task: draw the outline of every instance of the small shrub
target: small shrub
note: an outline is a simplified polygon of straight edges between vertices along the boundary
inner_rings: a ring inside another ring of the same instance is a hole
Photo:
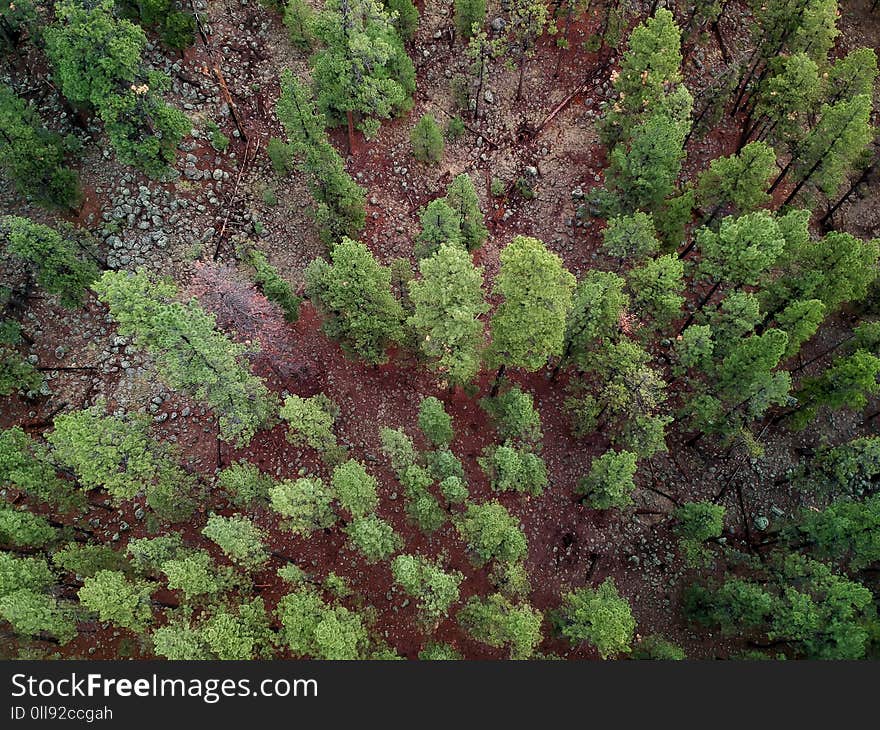
[[[437,164],[442,158],[444,150],[444,144],[442,132],[435,118],[429,114],[424,114],[411,132],[411,141],[414,157],[419,161],[424,163]]]

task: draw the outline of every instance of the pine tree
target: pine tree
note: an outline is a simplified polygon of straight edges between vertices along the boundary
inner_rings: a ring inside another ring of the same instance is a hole
[[[537,41],[545,31],[555,33],[555,26],[547,6],[542,0],[511,0],[510,11],[510,34],[517,49],[517,64],[519,68],[519,74],[515,101],[519,102],[522,96],[523,84],[527,59],[534,56]]]
[[[410,108],[415,87],[414,69],[390,16],[376,0],[329,0],[314,22],[315,34],[324,46],[312,58],[314,80],[318,105],[331,124],[348,123],[349,147],[353,146],[353,133],[356,125],[369,138],[376,133],[381,119],[406,111]]]
[[[187,521],[196,508],[193,496],[196,481],[178,465],[173,451],[153,438],[150,433],[150,419],[144,414],[133,414],[125,418],[105,415],[101,407],[97,406],[89,409],[60,415],[55,418],[54,429],[46,438],[53,450],[53,457],[72,471],[85,490],[104,488],[117,502],[134,499],[141,491],[145,491],[147,504],[162,517],[174,521]]]
[[[9,215],[0,218],[0,238],[4,239],[9,253],[21,260],[33,271],[38,282],[48,292],[57,296],[64,307],[73,308],[82,306],[86,290],[98,276],[98,269],[94,261],[94,255],[87,241],[71,227],[58,230],[22,217]]]
[[[490,364],[500,368],[494,389],[496,393],[500,377],[507,366],[524,368],[532,372],[544,366],[549,358],[563,354],[566,321],[576,283],[574,278],[564,267],[560,258],[548,250],[539,239],[517,236],[500,254],[500,268],[492,293],[503,298],[491,321],[492,340],[487,356]]]
[[[782,203],[783,207],[793,202],[807,183],[827,196],[835,195],[851,167],[873,139],[874,131],[870,124],[871,97],[867,95],[858,95],[831,105],[824,104],[819,111],[819,121],[796,151],[791,160],[783,169],[770,188],[771,193],[793,170],[796,182]]]
[[[660,243],[657,238],[652,216],[641,212],[636,212],[630,215],[616,216],[608,219],[606,227],[603,232],[602,250],[608,255],[617,258],[621,264],[626,260],[637,263],[644,259],[657,253],[660,248]]]
[[[323,316],[323,331],[330,337],[339,341],[344,352],[349,356],[361,358],[372,364],[387,362],[387,347],[402,342],[404,313],[400,304],[391,294],[391,277],[389,269],[377,263],[370,252],[363,244],[344,238],[330,253],[332,264],[323,259],[315,259],[305,272],[307,294]]]
[[[483,565],[492,560],[509,563],[518,561],[526,556],[528,547],[526,538],[519,526],[519,522],[497,501],[480,504],[471,503],[456,524],[458,531],[467,544],[478,564]]]
[[[472,179],[466,172],[456,176],[448,187],[445,199],[447,204],[458,214],[462,241],[470,252],[482,245],[488,234],[488,231],[484,223],[483,215]]]
[[[564,351],[555,372],[558,373],[561,366],[571,360],[581,365],[590,353],[605,340],[612,339],[617,335],[621,316],[629,305],[628,295],[624,292],[625,280],[616,274],[593,269],[587,272],[578,284],[573,297],[572,306],[567,319]]]
[[[283,596],[279,602],[276,612],[282,624],[281,637],[294,656],[330,660],[352,660],[365,658],[369,636],[361,616],[339,605],[327,605],[315,591],[306,588]]]
[[[680,316],[684,298],[681,293],[684,289],[684,264],[676,254],[668,254],[657,258],[648,259],[645,263],[629,272],[627,278],[629,288],[632,293],[632,301],[635,311],[646,314],[652,321],[653,328],[662,330]]]
[[[137,344],[148,349],[155,360],[160,374],[170,387],[181,390],[204,402],[217,413],[221,439],[240,445],[249,443],[256,431],[268,423],[274,414],[275,400],[262,381],[250,373],[243,361],[245,348],[231,341],[216,329],[214,317],[202,310],[194,300],[182,305],[176,301],[177,291],[175,286],[167,282],[152,282],[144,272],[106,272],[93,287],[119,324],[120,334],[133,335]]]
[[[724,210],[730,205],[739,215],[750,213],[768,204],[771,199],[766,191],[773,173],[776,168],[776,155],[772,148],[764,142],[750,142],[734,155],[713,159],[707,170],[700,175],[697,187],[697,201],[704,210],[704,225],[709,225]]]
[[[591,507],[598,509],[625,508],[633,503],[631,494],[636,488],[633,480],[637,467],[637,455],[631,452],[608,450],[592,462],[589,474],[578,482],[576,493],[583,495]]]
[[[605,659],[618,654],[630,652],[636,625],[629,603],[620,596],[613,578],[608,578],[596,588],[584,587],[567,594],[564,598],[559,610],[560,633],[574,645],[585,641],[595,646],[601,657]]]
[[[342,159],[329,142],[325,130],[326,122],[323,114],[318,113],[310,92],[288,69],[281,75],[281,91],[276,109],[276,113],[290,141],[290,149],[298,162],[298,169],[305,175],[310,193],[317,204],[314,213],[324,241],[329,246],[335,245],[343,236],[355,236],[363,229],[365,222],[365,192],[346,172]]]
[[[247,570],[257,570],[269,560],[269,554],[265,544],[268,535],[249,519],[241,515],[226,517],[219,515],[211,515],[202,531],[203,535],[217,544],[232,562]]]
[[[36,112],[30,107],[7,86],[0,83],[0,166],[15,185],[19,193],[32,197],[42,204],[73,209],[79,206],[80,196],[78,175],[64,164],[66,157],[76,150],[76,141],[72,138],[63,138],[45,128]]]
[[[315,16],[315,12],[305,0],[287,0],[283,16],[283,21],[288,31],[288,35],[292,44],[301,51],[310,51],[315,41],[313,27]]]
[[[128,628],[140,634],[152,620],[152,612],[150,602],[152,587],[144,581],[131,580],[119,571],[101,570],[94,577],[87,577],[78,592],[79,599],[85,607],[98,614],[101,621],[109,621],[122,628]]]
[[[799,403],[798,409],[791,419],[793,427],[798,430],[806,427],[814,419],[820,407],[839,408],[864,408],[868,402],[867,397],[880,393],[880,358],[864,350],[858,350],[851,355],[839,358],[818,377],[805,379],[796,395]]]
[[[528,659],[533,655],[535,647],[542,641],[541,627],[543,615],[527,603],[515,604],[500,593],[495,593],[484,599],[476,596],[472,597],[458,615],[459,624],[474,638],[494,648],[508,648],[509,659],[520,660]]]
[[[362,463],[352,459],[336,467],[332,474],[331,484],[339,504],[355,518],[364,517],[374,512],[378,506],[377,482],[375,478],[367,472]]]
[[[603,119],[600,133],[604,142],[610,147],[630,136],[635,126],[647,116],[653,116],[664,107],[666,97],[682,80],[681,34],[670,11],[660,7],[655,15],[633,29],[621,61],[619,73],[612,75],[614,88],[618,98]]]
[[[485,22],[486,16],[486,0],[454,0],[454,16],[456,29],[460,37],[466,41],[470,39],[474,32],[474,26],[480,27]]]
[[[418,237],[415,250],[416,258],[423,259],[432,255],[444,244],[456,247],[464,247],[459,216],[442,197],[431,201],[420,213],[420,221],[422,230]]]
[[[390,524],[375,515],[371,514],[364,517],[358,517],[346,526],[346,533],[352,546],[362,554],[368,563],[373,563],[386,560],[395,552],[403,548],[403,541]]]
[[[421,261],[419,267],[423,278],[410,281],[409,289],[415,310],[407,322],[419,336],[419,346],[422,353],[431,360],[431,367],[446,378],[451,385],[463,385],[473,379],[480,368],[483,325],[478,318],[488,310],[482,290],[482,270],[474,266],[467,252],[449,245],[442,245],[434,255]]]
[[[396,557],[392,563],[391,569],[395,582],[402,587],[405,592],[416,599],[421,621],[427,627],[436,627],[440,620],[448,614],[451,605],[459,600],[459,587],[464,577],[459,571],[445,572],[439,563],[417,555],[404,554]]]
[[[437,164],[441,161],[445,147],[442,132],[433,115],[424,114],[412,129],[410,139],[414,157],[419,161],[424,163]]]
[[[270,488],[269,493],[272,508],[283,517],[285,528],[296,534],[308,535],[313,531],[330,527],[337,521],[337,517],[333,511],[332,502],[335,496],[332,490],[318,477],[301,477],[294,481],[285,480]]]

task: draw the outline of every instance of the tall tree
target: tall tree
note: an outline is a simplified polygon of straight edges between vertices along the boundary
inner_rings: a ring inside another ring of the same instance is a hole
[[[344,238],[330,253],[332,264],[323,259],[317,259],[306,269],[306,290],[309,297],[323,315],[323,330],[329,336],[339,341],[346,354],[377,364],[387,361],[387,347],[402,342],[404,311],[391,292],[391,275],[389,269],[377,263],[368,249],[361,243]]]
[[[534,238],[518,236],[500,254],[500,269],[492,293],[503,298],[491,321],[492,341],[487,354],[490,363],[499,368],[493,391],[494,396],[506,366],[521,367],[533,372],[544,366],[550,357],[563,355],[566,321],[576,283],[572,274],[565,269],[560,258],[548,250],[542,242]]]
[[[143,272],[106,272],[94,287],[102,303],[107,304],[122,334],[133,335],[138,344],[148,349],[155,360],[160,374],[172,388],[179,389],[204,402],[217,413],[221,439],[240,445],[248,444],[256,432],[270,421],[275,412],[275,399],[260,379],[249,372],[244,360],[245,348],[234,343],[216,329],[214,317],[206,312],[193,301],[183,304],[175,300],[177,288],[166,281],[154,282]]]
[[[411,281],[409,285],[410,294],[415,310],[407,321],[420,337],[419,346],[422,353],[431,360],[431,366],[452,385],[463,385],[473,379],[480,367],[483,338],[483,325],[479,317],[489,310],[482,289],[483,279],[481,269],[474,266],[468,253],[455,246],[442,245],[434,255],[420,262],[421,279]]]

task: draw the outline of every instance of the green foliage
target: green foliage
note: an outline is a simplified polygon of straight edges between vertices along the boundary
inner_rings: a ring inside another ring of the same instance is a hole
[[[505,507],[496,501],[479,504],[469,504],[465,512],[456,523],[458,531],[467,544],[478,564],[482,565],[494,560],[505,562],[516,562],[525,557],[528,548],[526,538],[519,526],[518,520],[509,514]]]
[[[288,36],[292,44],[301,51],[308,51],[313,47],[315,40],[313,28],[315,17],[315,12],[305,0],[287,0],[284,10],[283,21],[288,31]]]
[[[272,508],[284,518],[286,528],[295,534],[307,535],[316,530],[328,528],[336,522],[337,518],[332,507],[332,502],[335,496],[319,477],[304,477],[294,480],[285,480],[270,488],[269,492]]]
[[[448,205],[458,214],[462,241],[469,251],[479,247],[487,237],[488,231],[484,223],[483,214],[472,179],[466,172],[456,176],[448,187],[445,199]]]
[[[669,641],[658,635],[649,635],[638,641],[633,648],[630,657],[637,660],[681,661],[687,658],[683,649],[679,646]]]
[[[0,504],[0,543],[17,547],[42,547],[54,540],[56,532],[50,523],[44,517],[26,510],[20,510],[5,504]]]
[[[138,538],[129,540],[126,549],[132,564],[139,573],[146,575],[157,576],[161,571],[161,567],[165,562],[182,556],[185,551],[182,538],[179,533],[172,532],[153,538]]]
[[[784,357],[788,358],[794,356],[800,349],[801,345],[812,337],[817,331],[824,318],[825,306],[821,300],[815,299],[801,301],[795,301],[791,303],[775,317],[778,327],[788,335],[788,344]]]
[[[673,517],[677,523],[674,529],[680,540],[680,545],[690,565],[699,565],[708,561],[710,555],[703,545],[707,540],[720,537],[723,529],[723,521],[725,510],[723,506],[704,501],[684,503],[673,512]]]
[[[441,161],[444,150],[444,143],[442,131],[433,115],[424,114],[412,129],[410,139],[414,157],[419,161],[424,163],[437,164]]]
[[[178,465],[170,448],[154,440],[150,433],[150,418],[142,414],[133,414],[124,418],[103,415],[103,408],[97,406],[90,409],[56,416],[54,429],[47,438],[58,461],[70,468],[85,489],[104,488],[117,502],[135,498],[141,491],[145,492],[147,504],[163,518],[173,521],[187,521],[195,510],[193,495],[195,480]]]
[[[621,317],[630,302],[623,290],[625,283],[624,279],[616,274],[593,269],[587,272],[578,284],[574,293],[572,305],[567,319],[563,357],[563,361],[573,360],[579,364],[586,362],[589,353],[605,339],[613,338],[617,333]]]
[[[260,379],[250,373],[244,362],[245,348],[233,342],[217,330],[214,316],[204,311],[193,299],[184,305],[175,300],[177,289],[168,282],[153,283],[144,272],[106,272],[93,287],[119,324],[120,333],[134,336],[137,344],[148,349],[155,360],[160,374],[170,387],[181,390],[206,403],[218,415],[220,438],[241,447],[250,442],[257,430],[266,425],[274,415],[275,399]]]
[[[762,210],[735,218],[731,216],[723,219],[717,233],[705,227],[698,230],[696,236],[703,258],[699,272],[735,286],[756,284],[760,276],[774,264],[784,251],[786,240],[778,222],[767,212]]]
[[[469,491],[465,482],[461,477],[453,475],[441,480],[439,486],[442,496],[451,504],[460,504],[465,502],[469,496]]]
[[[726,206],[732,206],[740,215],[752,212],[766,205],[770,199],[766,191],[776,167],[776,154],[770,146],[762,142],[753,142],[744,146],[739,152],[727,157],[720,157],[712,160],[708,169],[700,175],[696,191],[698,203],[705,209],[711,209],[707,218],[712,218]]]
[[[776,262],[782,273],[766,286],[762,294],[762,302],[769,315],[774,315],[795,301],[818,299],[824,304],[826,314],[831,314],[845,302],[856,301],[865,297],[871,283],[877,279],[877,263],[880,258],[880,239],[864,241],[846,233],[832,232],[821,239],[810,239],[807,229],[810,214],[806,211],[795,211],[779,221],[781,228],[784,222],[792,231],[787,234],[785,252]]]
[[[71,542],[62,549],[55,552],[52,556],[52,561],[57,567],[71,572],[78,576],[94,577],[97,573],[103,570],[116,571],[129,574],[131,570],[131,566],[127,558],[120,552],[107,545],[86,544]]]
[[[417,600],[421,620],[428,626],[436,626],[443,617],[447,616],[451,605],[459,600],[459,588],[464,576],[458,571],[448,572],[443,571],[439,564],[421,556],[404,554],[395,557],[391,567],[394,580],[410,595]]]
[[[630,134],[637,123],[647,115],[653,115],[657,109],[662,109],[669,90],[681,82],[681,33],[674,21],[673,13],[664,8],[659,8],[655,15],[633,29],[621,61],[620,69],[613,82],[618,99],[604,119],[601,131],[603,139],[609,146]]]
[[[629,603],[619,595],[613,578],[607,578],[598,588],[583,587],[566,595],[559,610],[560,633],[574,645],[586,641],[595,646],[603,660],[620,653],[629,653],[636,626]]]
[[[34,271],[38,283],[49,293],[57,296],[62,305],[68,308],[82,307],[86,290],[98,276],[98,268],[90,257],[91,252],[82,237],[77,235],[74,228],[54,229],[26,218],[10,215],[0,218],[0,236],[4,239],[8,252],[23,262],[30,269]]]
[[[463,658],[458,651],[448,644],[433,642],[429,642],[418,654],[419,660],[425,661],[434,660],[459,661]]]
[[[333,472],[331,481],[334,492],[341,506],[347,510],[356,519],[365,516],[375,511],[378,505],[377,482],[375,478],[369,474],[361,463],[352,459],[336,467]]]
[[[145,70],[141,56],[147,41],[142,29],[127,20],[115,18],[113,0],[100,0],[88,6],[75,0],[61,0],[55,4],[56,22],[44,30],[47,54],[54,67],[62,92],[72,102],[92,106],[104,122],[108,136],[121,162],[133,165],[153,176],[161,176],[175,157],[176,147],[190,128],[190,122],[183,113],[167,105],[157,94],[168,88],[168,78]],[[178,26],[172,29],[172,39],[180,38]]]
[[[538,447],[543,438],[540,414],[535,407],[533,396],[521,390],[517,385],[493,397],[481,399],[480,405],[493,420],[501,441],[514,443],[524,447]]]
[[[652,322],[655,329],[663,329],[680,316],[684,298],[681,293],[684,289],[684,264],[676,254],[669,254],[656,258],[648,259],[645,263],[629,272],[627,278],[632,297],[633,309],[640,314],[644,313]]]
[[[415,72],[391,17],[376,0],[357,0],[351,1],[329,0],[315,20],[314,33],[324,46],[312,58],[313,74],[318,106],[332,124],[342,123],[348,113],[356,117],[357,125],[369,138],[376,133],[380,120],[408,110],[412,104],[412,95],[415,89]]]
[[[423,259],[434,254],[442,245],[447,244],[454,247],[459,247],[463,245],[459,217],[456,211],[451,208],[444,198],[432,200],[420,213],[420,221],[422,229],[417,240],[415,251],[417,258]]]
[[[294,152],[291,146],[278,138],[274,137],[267,142],[266,149],[267,156],[269,157],[272,167],[276,175],[283,176],[290,172],[292,168],[294,159]]]
[[[34,441],[18,426],[0,432],[0,486],[5,489],[12,487],[26,494],[33,499],[48,503],[61,512],[84,509],[86,505],[85,495],[74,487],[73,483],[61,478],[57,474],[48,449],[44,444]]]
[[[877,620],[871,592],[862,585],[832,572],[828,566],[796,554],[788,554],[783,557],[777,556],[760,575],[752,579],[729,578],[719,585],[692,586],[685,597],[685,612],[694,620],[705,625],[717,625],[725,635],[766,635],[770,641],[778,640],[790,644],[797,655],[812,659],[858,659],[864,657],[869,639],[868,624]]]
[[[400,37],[403,42],[409,42],[414,35],[418,25],[419,19],[419,13],[415,5],[412,0],[383,0],[383,5],[387,10]]]
[[[235,506],[250,508],[267,505],[269,500],[269,489],[274,485],[274,479],[270,476],[261,472],[256,465],[243,461],[232,463],[218,474],[218,485],[228,494],[231,501]]]
[[[493,365],[509,365],[535,371],[543,367],[549,357],[562,355],[567,315],[571,307],[572,293],[575,287],[575,279],[564,267],[560,258],[548,250],[539,239],[517,236],[500,254],[500,268],[492,293],[503,298],[491,320],[492,341],[487,355]]]
[[[541,458],[530,451],[520,450],[507,445],[487,447],[483,456],[477,458],[478,463],[486,475],[493,489],[499,491],[517,491],[539,496],[548,482],[546,466]]]
[[[880,560],[880,496],[873,495],[861,502],[844,498],[836,501],[821,511],[805,511],[792,532],[810,542],[812,548],[820,557],[846,561],[853,570],[863,570]]]
[[[369,250],[363,244],[344,238],[331,252],[332,264],[323,259],[316,259],[305,271],[307,294],[324,317],[322,329],[330,337],[339,341],[344,352],[349,356],[361,358],[372,364],[387,362],[386,348],[402,341],[404,312],[400,304],[392,295],[390,270],[376,262]]]
[[[448,447],[454,436],[451,417],[446,412],[442,402],[433,396],[422,398],[419,406],[418,423],[420,429],[427,439],[437,448]]]
[[[855,408],[864,408],[868,402],[868,396],[880,393],[880,358],[863,350],[858,350],[851,355],[838,358],[819,377],[805,378],[796,394],[799,405],[797,411],[791,418],[792,427],[799,431],[813,421],[820,408],[826,407],[836,409],[844,407]]]
[[[168,589],[180,590],[186,602],[190,602],[196,599],[210,599],[232,587],[232,572],[230,568],[217,566],[209,553],[203,550],[196,550],[165,561],[161,566],[161,571],[167,578]]]
[[[268,261],[265,254],[256,248],[250,248],[244,256],[254,272],[254,281],[269,301],[275,303],[282,309],[286,322],[293,323],[298,321],[300,301],[290,285]]]
[[[47,130],[34,110],[30,107],[7,86],[0,84],[0,127],[4,131],[0,138],[0,166],[22,195],[31,196],[43,204],[75,209],[81,200],[77,173],[65,165],[65,158],[75,150],[75,141],[71,138],[66,139]]]
[[[628,451],[617,452],[609,450],[592,462],[589,474],[578,482],[577,493],[584,495],[591,507],[598,509],[623,508],[632,504],[631,494],[635,488],[633,478],[637,469],[637,455]]]
[[[233,562],[248,570],[254,570],[264,565],[268,560],[269,556],[265,543],[267,536],[265,532],[246,517],[239,515],[228,517],[217,515],[211,515],[202,531],[203,535],[217,544],[229,558]]]
[[[853,439],[838,446],[821,448],[810,462],[805,475],[798,480],[807,488],[822,495],[859,499],[874,493],[879,487],[875,484],[880,476],[880,437],[870,436]]]
[[[54,597],[23,589],[0,596],[0,618],[10,623],[15,633],[23,636],[38,637],[44,634],[57,638],[58,642],[63,645],[75,638],[77,634],[76,620],[70,611],[59,606],[58,602]]]
[[[219,152],[224,152],[228,147],[230,143],[230,138],[223,134],[219,126],[214,121],[208,121],[205,126],[212,147]]]
[[[314,215],[325,244],[332,246],[345,236],[355,237],[365,225],[365,192],[347,173],[342,159],[329,142],[325,131],[326,121],[324,115],[318,112],[310,91],[291,71],[285,70],[281,77],[281,92],[275,111],[291,143],[287,151],[279,141],[267,149],[277,174],[284,174],[290,169],[293,159],[298,160],[298,170],[305,176],[307,185],[316,205]]]
[[[308,398],[292,395],[287,397],[279,412],[280,417],[289,423],[287,439],[290,443],[299,446],[307,445],[324,454],[331,454],[336,448],[337,442],[333,427],[338,411],[337,405],[325,395],[319,394]]]
[[[366,559],[370,563],[387,560],[394,553],[403,548],[403,541],[388,523],[372,514],[354,519],[346,528],[346,533],[351,543]]]
[[[611,217],[607,222],[607,226],[603,232],[603,241],[602,248],[605,253],[621,260],[629,260],[636,262],[656,254],[660,248],[660,243],[657,238],[652,215],[639,212],[628,215]]]
[[[419,346],[422,353],[431,360],[431,367],[454,385],[462,385],[472,380],[479,370],[484,327],[478,318],[488,310],[482,290],[482,270],[474,266],[468,253],[455,246],[441,245],[436,253],[418,264],[423,278],[409,282],[410,295],[415,310],[406,322],[419,335]]]
[[[673,419],[660,413],[666,399],[666,384],[658,371],[650,367],[651,355],[636,343],[627,338],[610,343],[590,354],[583,364],[585,370],[598,376],[597,388],[588,390],[583,386],[574,386],[571,390],[572,395],[565,400],[565,407],[573,421],[575,435],[584,436],[601,427],[607,432],[613,443],[621,445],[643,458],[648,458],[657,452],[665,450],[665,427]]]
[[[282,624],[281,637],[295,656],[332,660],[351,660],[363,658],[367,647],[369,637],[361,616],[341,606],[326,604],[316,592],[306,589],[284,595],[279,602],[277,612]]]
[[[466,132],[466,127],[460,116],[455,116],[450,118],[446,128],[446,136],[450,141],[455,141],[462,137]]]
[[[85,607],[97,613],[101,621],[109,621],[120,627],[130,629],[138,633],[143,632],[152,620],[152,612],[150,602],[151,586],[145,582],[127,578],[122,572],[109,570],[100,570],[93,576],[85,578],[83,585],[78,592],[79,599]]]
[[[475,23],[479,28],[485,21],[486,17],[486,0],[454,0],[454,17],[457,34],[465,41],[470,39],[474,32]]]
[[[542,641],[541,626],[543,618],[542,613],[526,603],[515,604],[497,592],[484,599],[472,597],[458,615],[459,622],[466,631],[477,640],[496,648],[507,648],[511,659],[519,660],[531,658],[536,646]]]

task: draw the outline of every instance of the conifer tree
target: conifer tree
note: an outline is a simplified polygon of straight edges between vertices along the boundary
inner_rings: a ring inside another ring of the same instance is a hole
[[[290,149],[298,162],[298,169],[305,175],[310,192],[316,204],[314,214],[324,241],[329,246],[335,245],[343,236],[355,236],[363,229],[365,222],[365,192],[346,172],[342,159],[327,139],[325,117],[317,111],[311,93],[288,69],[281,75],[281,91],[276,108],[276,113],[290,141]]]
[[[466,41],[470,39],[474,32],[474,26],[480,27],[486,19],[486,0],[454,0],[454,17],[456,29],[460,37]]]
[[[424,114],[413,128],[410,137],[414,157],[419,161],[436,165],[441,161],[444,150],[444,143],[442,131],[433,116],[429,114]]]
[[[314,32],[324,46],[312,57],[313,73],[318,106],[331,124],[347,123],[349,144],[353,148],[355,126],[369,137],[375,135],[381,120],[408,110],[415,87],[415,72],[391,17],[376,0],[329,0],[315,20]]]
[[[408,285],[415,312],[408,318],[408,324],[418,333],[420,351],[431,360],[431,366],[452,385],[463,385],[473,379],[480,367],[483,325],[478,318],[488,310],[482,289],[482,270],[474,266],[468,253],[455,246],[443,245],[429,258],[423,259],[419,265],[422,278],[413,280]]]
[[[204,402],[217,413],[221,439],[240,445],[248,444],[257,431],[268,423],[274,414],[275,400],[262,381],[250,373],[244,362],[245,347],[232,342],[217,330],[214,317],[206,312],[193,300],[184,305],[176,301],[177,289],[172,283],[154,282],[143,272],[106,272],[93,287],[119,324],[120,333],[134,336],[136,343],[148,349],[155,360],[160,374],[170,387],[181,390]]]
[[[417,258],[423,259],[434,254],[444,244],[456,247],[463,247],[464,243],[462,236],[460,218],[443,197],[432,201],[420,212],[420,221],[422,229],[417,240],[415,252]]]
[[[65,164],[66,157],[77,149],[74,138],[64,138],[46,129],[36,113],[6,85],[0,84],[0,166],[14,183],[19,193],[33,197],[42,204],[73,209],[78,206],[80,198],[78,175]]]
[[[521,367],[532,372],[543,367],[550,357],[563,355],[566,319],[571,306],[572,294],[576,283],[574,278],[564,267],[560,258],[548,250],[539,239],[518,236],[500,253],[501,267],[492,292],[503,298],[491,321],[492,340],[488,353],[488,361],[499,369],[493,396],[506,366]]]
[[[487,237],[488,232],[484,222],[483,215],[472,179],[467,173],[461,173],[455,177],[448,187],[445,202],[457,213],[459,220],[459,227],[464,245],[471,251],[479,247]]]
[[[305,272],[307,294],[323,316],[322,330],[330,337],[339,341],[344,352],[349,356],[361,358],[372,364],[387,362],[387,347],[402,342],[404,311],[391,292],[391,275],[389,269],[377,263],[368,249],[361,243],[344,238],[330,253],[332,264],[323,259],[315,259]]]

